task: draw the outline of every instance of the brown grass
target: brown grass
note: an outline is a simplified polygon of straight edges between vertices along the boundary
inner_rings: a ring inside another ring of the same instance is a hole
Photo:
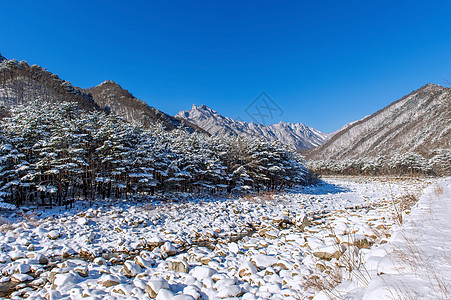
[[[391,202],[395,220],[398,224],[399,225],[403,224],[403,217],[404,213],[410,211],[411,208],[418,202],[418,198],[413,194],[409,193],[396,198],[392,196],[392,202]]]
[[[20,211],[18,215],[24,219],[28,224],[35,226],[39,225],[39,224],[41,221],[37,215],[37,214],[35,211],[27,213],[21,212]]]
[[[441,186],[437,186],[434,190],[435,195],[439,196],[443,194],[443,187]]]
[[[243,196],[242,197],[243,200],[254,202],[258,202],[263,201],[265,202],[273,200],[274,196],[278,195],[278,192],[276,191],[267,191],[263,192],[250,194],[247,194]]]
[[[10,221],[0,216],[0,232],[7,232],[11,230],[12,230],[12,225]]]

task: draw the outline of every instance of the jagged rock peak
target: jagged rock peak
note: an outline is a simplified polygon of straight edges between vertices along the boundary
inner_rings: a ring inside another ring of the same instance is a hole
[[[3,56],[2,56],[1,52],[0,55],[0,63],[5,60],[8,60]]]
[[[105,81],[98,85],[98,86],[107,85],[114,85],[121,86],[115,82],[111,80],[107,80]]]
[[[177,118],[184,119],[200,127],[212,135],[229,135],[233,136],[240,135],[244,135],[263,138],[269,140],[277,140],[290,147],[297,150],[303,150],[318,146],[326,141],[329,135],[299,123],[294,124],[281,122],[271,125],[264,125],[253,122],[247,123],[243,121],[238,121],[231,118],[220,115],[219,113],[205,105],[197,106],[193,105],[191,110],[187,111],[180,111],[176,116]]]

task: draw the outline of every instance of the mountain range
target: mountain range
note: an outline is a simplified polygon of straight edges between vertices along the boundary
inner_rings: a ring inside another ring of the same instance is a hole
[[[77,103],[80,108],[87,110],[105,111],[120,116],[126,120],[147,127],[153,124],[158,123],[162,124],[165,129],[170,130],[180,127],[185,129],[190,132],[198,131],[205,133],[202,129],[183,120],[178,119],[150,106],[144,102],[138,99],[118,84],[112,81],[106,81],[95,87],[87,89],[83,89],[73,86],[70,82],[60,79],[59,76],[38,65],[30,65],[26,61],[8,60],[0,54],[0,104],[7,108],[12,105],[25,104],[32,100],[39,99],[56,103],[66,101]]]
[[[197,106],[193,105],[191,110],[185,111],[180,111],[175,117],[186,120],[191,123],[196,125],[203,129],[212,135],[226,135],[230,136],[243,135],[263,138],[267,140],[277,140],[295,150],[303,150],[312,148],[322,144],[328,139],[329,135],[307,126],[301,123],[294,124],[281,122],[271,125],[264,125],[251,122],[249,123],[232,119],[221,115],[214,110],[204,105]]]
[[[293,124],[281,122],[271,125],[241,122],[224,116],[204,105],[193,105],[191,110],[179,112],[175,117],[150,106],[113,81],[108,80],[94,87],[85,89],[75,87],[55,74],[38,65],[30,65],[25,61],[9,60],[0,55],[0,117],[8,114],[8,106],[24,104],[31,100],[38,99],[54,102],[70,101],[77,103],[81,109],[103,111],[118,115],[130,122],[146,127],[159,122],[167,130],[182,128],[190,132],[199,132],[210,135],[244,135],[263,138],[267,140],[277,140],[295,150],[302,151],[307,160],[349,160],[365,157],[389,156],[408,152],[417,153],[427,158],[432,156],[438,151],[451,151],[451,89],[434,84],[428,84],[414,91],[371,115],[357,121],[351,122],[332,134],[326,134],[300,123]]]

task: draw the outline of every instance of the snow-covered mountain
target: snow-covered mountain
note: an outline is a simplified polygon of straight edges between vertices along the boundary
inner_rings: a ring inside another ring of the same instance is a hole
[[[191,132],[195,131],[202,132],[204,131],[189,122],[184,122],[155,108],[150,106],[145,102],[137,98],[128,91],[115,82],[110,80],[108,80],[94,87],[86,89],[83,91],[90,93],[95,101],[101,108],[112,112],[130,122],[139,124],[147,128],[150,124],[161,123],[167,130],[171,130],[180,127],[184,128]]]
[[[336,160],[353,159],[363,157],[391,156],[395,154],[411,152],[420,154],[426,157],[432,156],[434,151],[451,149],[451,88],[447,88],[433,84],[428,84],[416,90],[375,113],[360,120],[349,124],[340,130],[325,143],[307,153],[306,158],[312,160],[319,160],[332,159]]]
[[[91,111],[95,110],[100,111],[107,111],[115,114],[130,122],[139,124],[144,127],[148,127],[152,124],[161,123],[165,129],[170,130],[181,127],[191,132],[196,131],[205,132],[193,124],[189,124],[148,105],[143,101],[135,97],[129,92],[113,81],[106,81],[95,87],[87,89],[83,89],[73,86],[70,82],[60,79],[59,76],[38,65],[31,65],[24,61],[11,60],[5,59],[0,53],[0,105],[8,108],[20,104],[26,104],[33,100],[38,99],[55,103],[59,103],[68,101],[78,103],[80,108]],[[5,113],[0,110],[0,117],[8,113],[6,109]]]
[[[188,111],[180,111],[176,116],[176,118],[184,119],[200,127],[212,135],[237,135],[241,134],[256,137],[261,137],[270,140],[278,140],[282,143],[296,150],[304,150],[319,146],[325,142],[328,138],[329,134],[324,133],[300,123],[295,124],[280,122],[276,124],[266,126],[252,122],[248,123],[242,121],[238,121],[221,115],[214,110],[204,105],[199,106],[193,105],[192,109]]]

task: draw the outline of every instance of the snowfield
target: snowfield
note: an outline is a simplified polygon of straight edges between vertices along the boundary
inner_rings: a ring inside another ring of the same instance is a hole
[[[451,274],[449,257],[451,233],[449,224],[451,180],[421,179],[377,179],[344,177],[326,179],[323,184],[313,187],[302,187],[288,192],[238,198],[197,199],[135,203],[115,201],[97,201],[89,208],[83,208],[82,202],[68,212],[61,212],[57,209],[12,214],[5,210],[0,238],[0,297],[46,299],[220,299],[239,297],[246,299],[302,299],[316,296],[316,299],[346,297],[353,299],[382,299],[399,294],[404,287],[419,297],[440,298],[449,284]],[[398,214],[399,199],[407,199],[406,195],[419,196],[429,184],[420,201],[410,214]],[[429,267],[423,271],[390,259],[394,253],[409,262]],[[409,253],[413,245],[418,248],[418,253]]]

